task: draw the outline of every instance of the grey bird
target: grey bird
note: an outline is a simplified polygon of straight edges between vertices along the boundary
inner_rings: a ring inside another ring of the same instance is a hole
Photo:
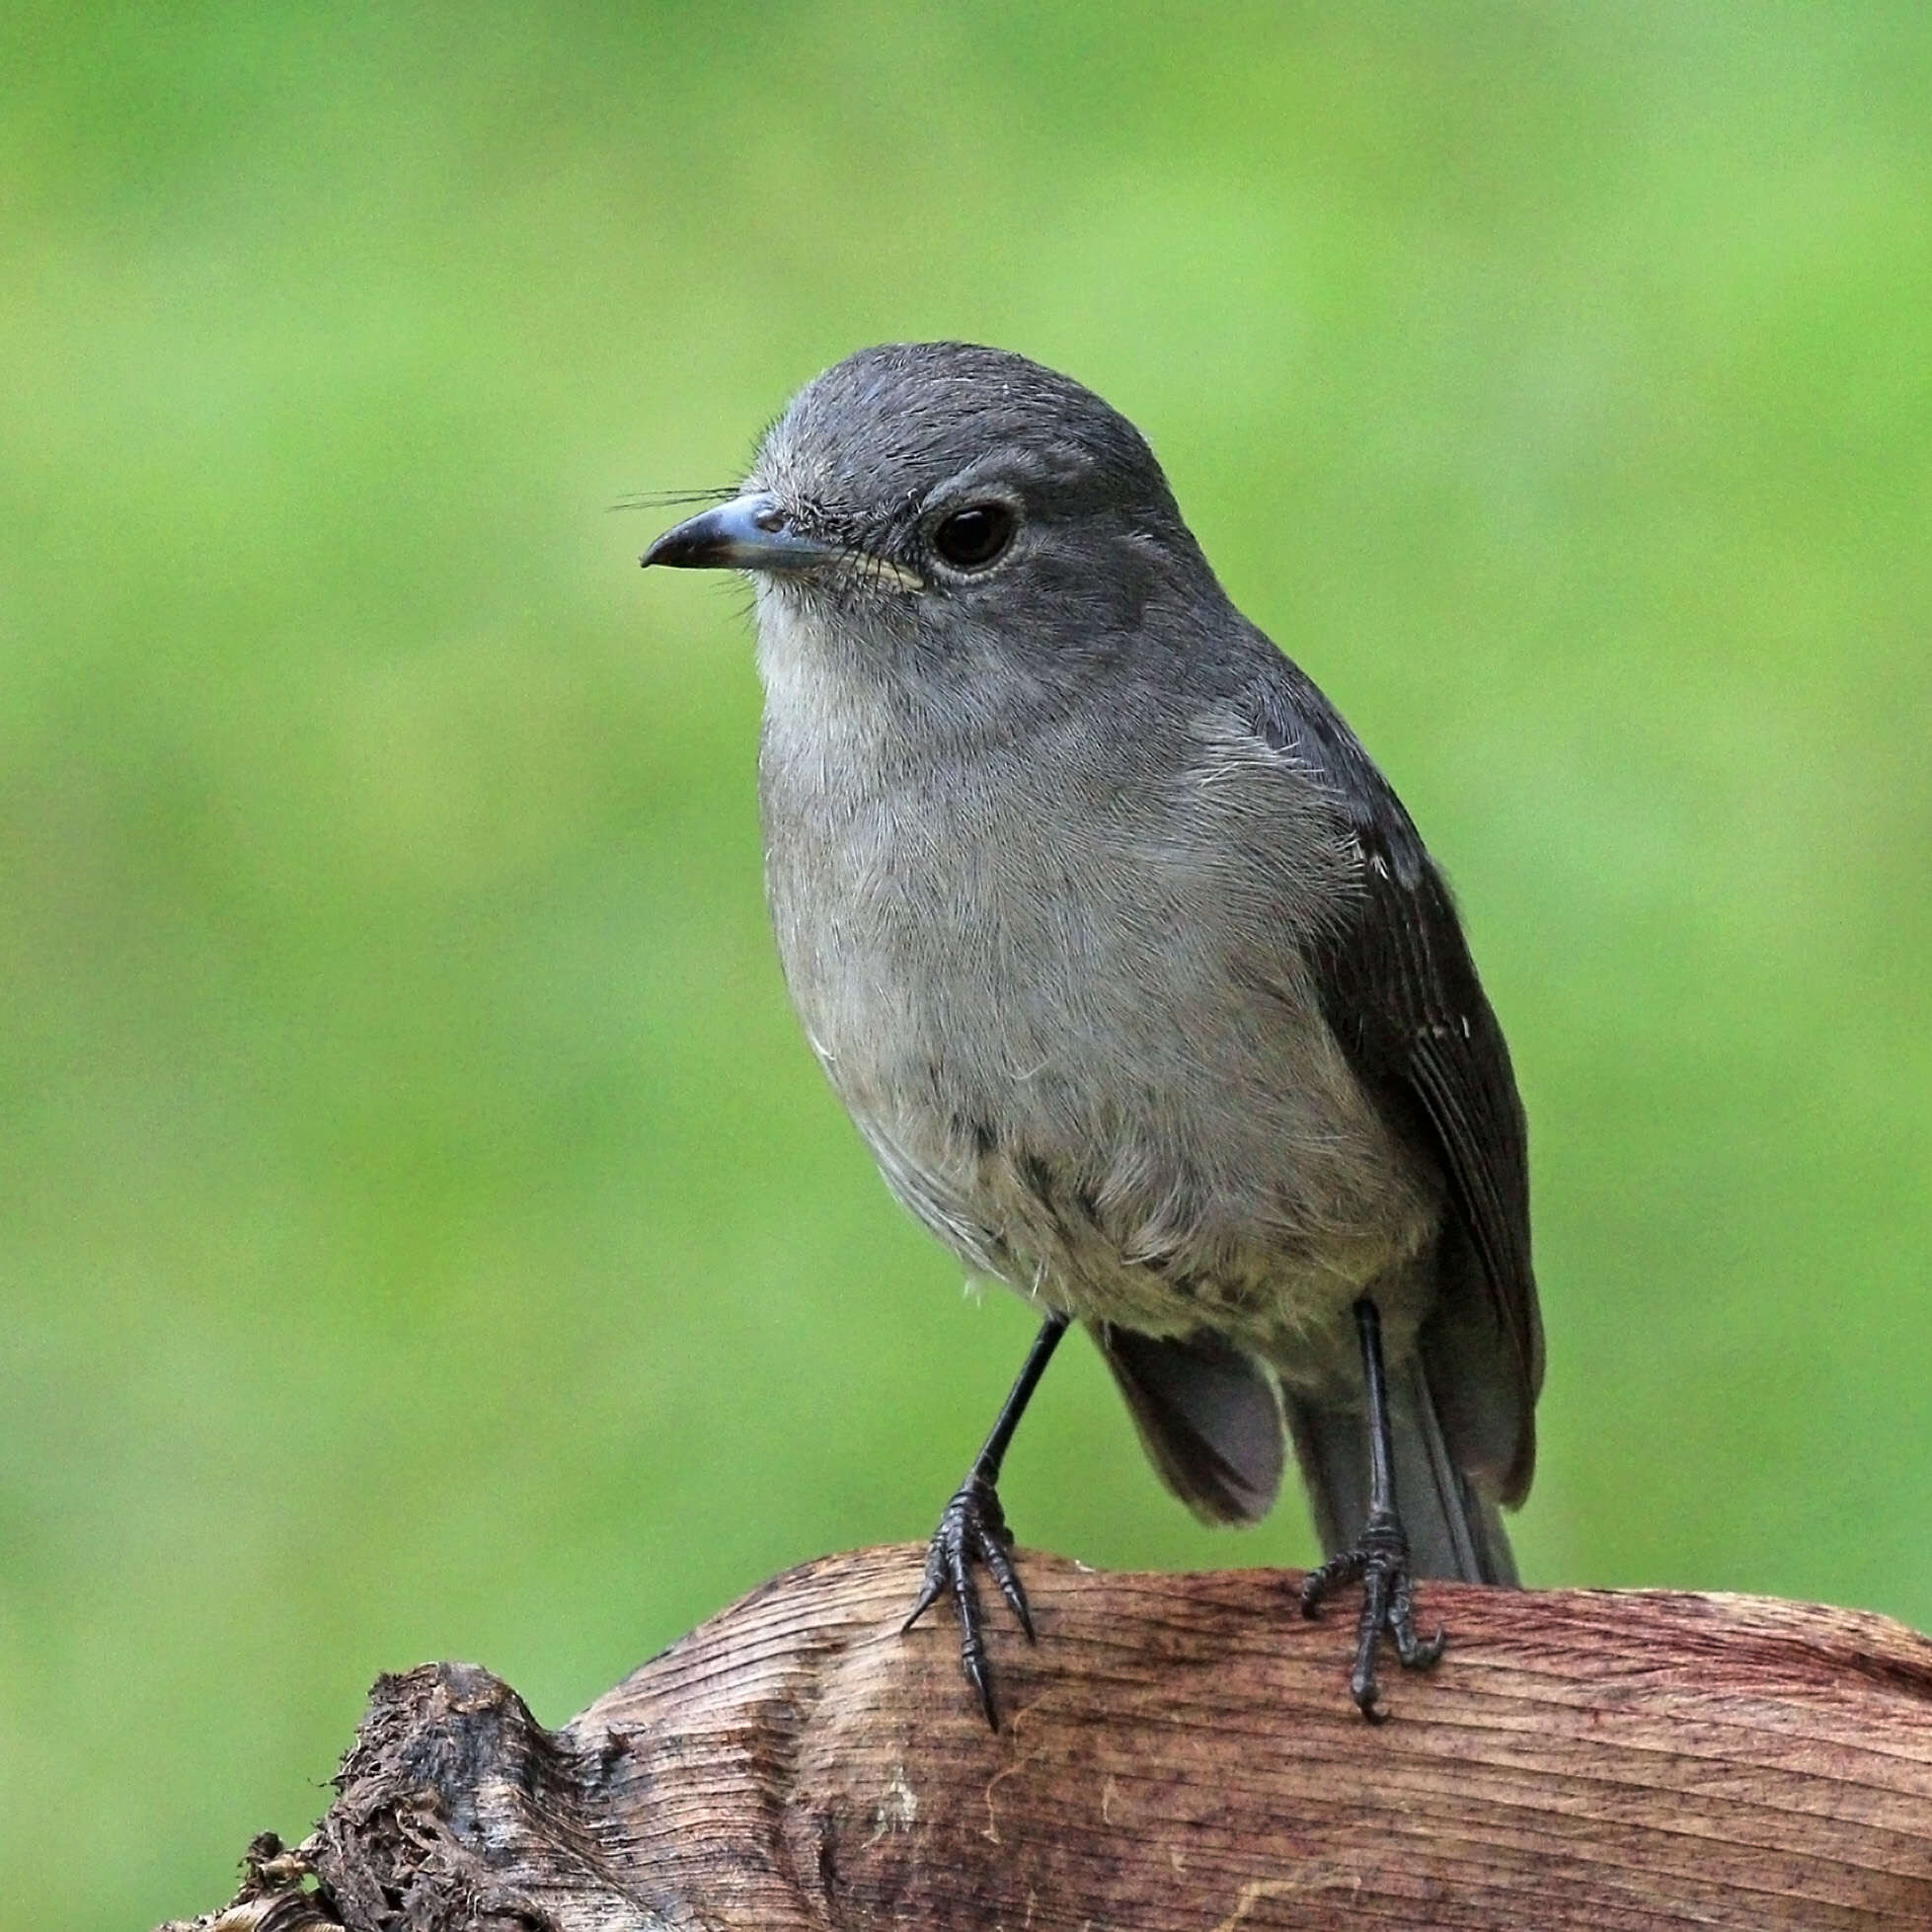
[[[865,348],[810,382],[765,436],[742,490],[658,537],[642,563],[749,574],[766,708],[758,761],[769,901],[787,983],[811,1046],[898,1199],[977,1275],[1007,1283],[1043,1311],[1043,1328],[989,1437],[943,1515],[909,1623],[945,1592],[956,1602],[966,1671],[997,1727],[973,1569],[982,1565],[1033,1637],[995,1485],[1015,1426],[1066,1326],[1085,1325],[1112,1369],[1158,1475],[1203,1519],[1250,1522],[1272,1507],[1291,1440],[1328,1560],[1301,1587],[1305,1614],[1347,1582],[1364,1584],[1350,1690],[1364,1716],[1377,1716],[1376,1646],[1385,1633],[1404,1666],[1433,1664],[1443,1640],[1417,1634],[1412,1580],[1517,1581],[1498,1506],[1520,1504],[1531,1481],[1543,1349],[1530,1255],[1525,1122],[1503,1034],[1480,985],[1447,887],[1396,795],[1329,701],[1229,600],[1185,522],[1150,447],[1124,417],[1071,379],[998,348],[937,342]]]

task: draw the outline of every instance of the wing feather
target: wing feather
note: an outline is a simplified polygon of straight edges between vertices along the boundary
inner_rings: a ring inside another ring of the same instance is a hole
[[[1421,1122],[1440,1159],[1462,1244],[1475,1258],[1482,1282],[1476,1314],[1487,1313],[1496,1341],[1483,1358],[1510,1415],[1508,1463],[1493,1477],[1504,1501],[1515,1502],[1527,1491],[1534,1458],[1533,1409],[1543,1376],[1543,1345],[1530,1249],[1526,1124],[1503,1032],[1482,989],[1449,890],[1404,808],[1340,716],[1299,668],[1281,657],[1279,674],[1261,679],[1247,694],[1247,719],[1272,749],[1291,756],[1325,793],[1346,828],[1357,889],[1318,939],[1312,962],[1325,1017],[1359,1078],[1394,1114]],[[1472,1358],[1466,1336],[1453,1344],[1459,1364]]]

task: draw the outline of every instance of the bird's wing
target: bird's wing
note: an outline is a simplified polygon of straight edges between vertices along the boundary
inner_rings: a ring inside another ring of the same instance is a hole
[[[1283,658],[1244,694],[1245,721],[1275,754],[1288,758],[1322,791],[1344,828],[1355,889],[1314,941],[1310,963],[1326,1020],[1354,1071],[1384,1107],[1424,1127],[1443,1163],[1453,1213],[1435,1351],[1424,1330],[1425,1366],[1435,1352],[1448,1386],[1434,1390],[1449,1430],[1458,1409],[1469,1412],[1462,1434],[1489,1440],[1472,1461],[1486,1465],[1503,1501],[1516,1503],[1528,1488],[1534,1457],[1533,1410],[1543,1373],[1542,1336],[1530,1253],[1526,1125],[1505,1039],[1479,981],[1450,893],[1404,808],[1341,717],[1299,668]]]

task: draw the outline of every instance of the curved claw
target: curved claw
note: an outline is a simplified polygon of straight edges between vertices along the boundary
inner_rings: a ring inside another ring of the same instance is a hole
[[[1031,1644],[1038,1641],[1028,1602],[1018,1575],[1011,1561],[1007,1543],[989,1539],[978,1546],[978,1555]]]
[[[973,1688],[990,1729],[999,1730],[983,1634],[981,1606],[971,1568],[975,1560],[986,1569],[1031,1643],[1037,1638],[1025,1592],[1010,1556],[1011,1540],[994,1485],[988,1479],[971,1475],[948,1503],[931,1542],[920,1590],[900,1629],[906,1632],[946,1591],[952,1593],[960,1623],[962,1667]]]
[[[1436,1663],[1445,1650],[1446,1632],[1440,1629],[1425,1640],[1415,1629],[1413,1589],[1408,1543],[1399,1518],[1389,1511],[1372,1512],[1355,1547],[1331,1559],[1304,1579],[1299,1594],[1303,1617],[1316,1618],[1323,1596],[1359,1579],[1364,1588],[1357,1628],[1355,1658],[1350,1680],[1351,1696],[1365,1720],[1375,1724],[1385,1720],[1375,1670],[1377,1640],[1386,1632],[1404,1669],[1428,1669]]]

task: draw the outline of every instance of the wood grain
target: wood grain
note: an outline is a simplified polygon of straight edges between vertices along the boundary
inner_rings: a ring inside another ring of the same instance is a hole
[[[1431,1674],[1387,1673],[1388,1723],[1365,1725],[1346,1697],[1352,1617],[1303,1622],[1285,1572],[1105,1576],[1036,1553],[1023,1559],[1042,1638],[1035,1650],[1002,1623],[992,1642],[1006,1728],[991,1736],[971,1704],[944,1619],[898,1634],[923,1553],[898,1547],[827,1559],[773,1581],[648,1663],[553,1735],[537,1726],[513,1691],[478,1667],[439,1663],[382,1680],[316,1834],[231,1910],[256,1913],[312,1875],[309,1908],[359,1929],[520,1923],[561,1928],[953,1926],[1264,1932],[1269,1927],[1836,1928],[1932,1925],[1932,1643],[1884,1618],[1758,1598],[1655,1592],[1516,1592],[1429,1584],[1423,1622],[1449,1627],[1450,1652]]]

